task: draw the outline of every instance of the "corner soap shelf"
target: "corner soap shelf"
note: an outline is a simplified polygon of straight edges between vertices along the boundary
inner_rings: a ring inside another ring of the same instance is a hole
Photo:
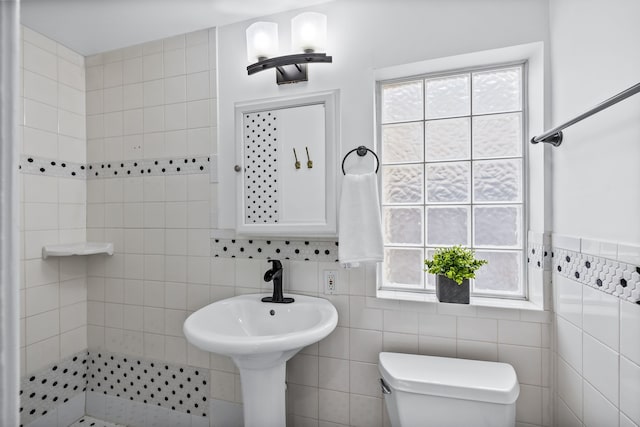
[[[64,244],[54,245],[47,245],[42,248],[42,258],[45,259],[50,256],[55,257],[79,255],[83,255],[104,254],[113,255],[114,252],[113,247],[113,243],[99,242],[83,242],[81,243]]]

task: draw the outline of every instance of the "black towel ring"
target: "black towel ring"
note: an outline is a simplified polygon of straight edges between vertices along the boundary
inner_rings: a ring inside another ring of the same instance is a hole
[[[358,147],[353,149],[348,152],[344,157],[342,163],[342,169],[343,175],[347,175],[345,171],[344,166],[346,159],[351,153],[356,152],[358,156],[363,157],[369,152],[375,157],[377,163],[375,171],[377,173],[379,169],[380,163],[379,159],[375,152],[368,148],[364,146],[360,146]]]

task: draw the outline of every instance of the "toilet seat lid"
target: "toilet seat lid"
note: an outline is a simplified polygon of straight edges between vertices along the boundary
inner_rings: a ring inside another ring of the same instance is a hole
[[[501,404],[510,404],[515,402],[519,394],[519,386],[513,366],[503,363],[398,353],[380,352],[379,357],[379,369],[385,382],[393,389],[415,393]]]

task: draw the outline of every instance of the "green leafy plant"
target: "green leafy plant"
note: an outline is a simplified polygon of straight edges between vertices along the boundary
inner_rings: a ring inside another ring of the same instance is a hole
[[[424,263],[427,267],[426,271],[432,274],[442,275],[454,281],[460,286],[465,279],[475,278],[475,272],[482,266],[488,263],[486,260],[476,259],[473,250],[458,245],[456,246],[436,249],[432,260],[425,260]]]

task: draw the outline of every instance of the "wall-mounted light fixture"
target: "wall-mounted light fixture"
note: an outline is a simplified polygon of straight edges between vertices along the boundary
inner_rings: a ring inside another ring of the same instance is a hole
[[[266,22],[257,22],[248,27],[246,31],[247,47],[247,54],[250,62],[258,60],[247,67],[248,75],[272,68],[276,68],[276,78],[278,84],[295,83],[308,80],[307,69],[307,63],[319,62],[332,63],[332,57],[323,52],[326,46],[326,15],[314,12],[307,12],[298,15],[291,20],[292,31],[292,49],[301,53],[282,56],[276,56],[278,51],[278,31],[276,23]]]

